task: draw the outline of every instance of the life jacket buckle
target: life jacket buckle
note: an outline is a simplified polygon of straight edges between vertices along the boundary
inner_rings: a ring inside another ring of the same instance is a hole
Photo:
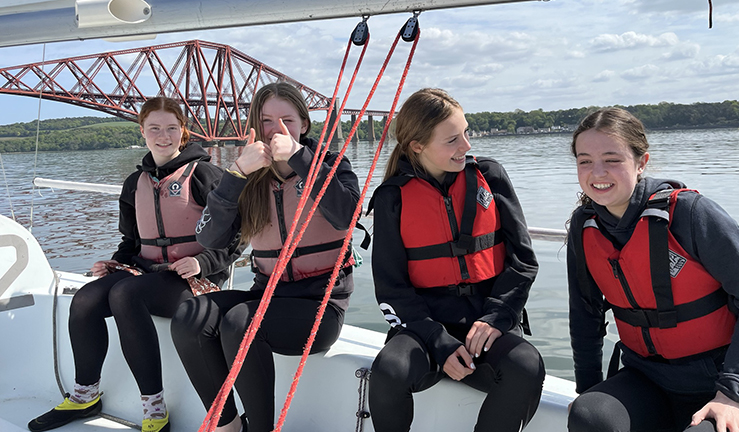
[[[659,328],[673,328],[677,326],[677,310],[671,310],[667,311],[658,312],[658,320]]]
[[[459,297],[466,296],[471,296],[476,294],[477,290],[476,285],[472,284],[461,284],[457,285],[452,285],[448,286],[448,290],[452,293]]]
[[[171,238],[156,238],[155,240],[156,246],[161,247],[171,246],[172,245],[172,241]]]

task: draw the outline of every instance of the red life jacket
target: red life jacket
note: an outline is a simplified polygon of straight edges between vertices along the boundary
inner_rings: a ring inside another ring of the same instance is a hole
[[[270,223],[260,232],[252,238],[250,242],[253,249],[251,253],[253,271],[258,271],[266,275],[271,275],[287,236],[287,231],[291,226],[297,209],[297,205],[303,192],[304,180],[296,175],[281,183],[272,181],[272,194],[270,194]],[[281,281],[294,281],[327,273],[331,271],[339,258],[339,253],[348,230],[336,230],[325,218],[318,208],[312,218],[298,246],[281,276]],[[297,231],[301,228],[314,201],[309,196],[297,226]],[[343,267],[353,266],[354,260],[350,253]]]
[[[629,241],[619,250],[598,225],[596,217],[587,219],[583,227],[583,251],[588,270],[613,311],[621,341],[629,348],[644,357],[658,355],[670,360],[698,354],[729,345],[737,318],[728,308],[728,295],[703,266],[683,249],[668,229],[679,193],[687,189],[657,191],[651,198]]]
[[[506,251],[500,227],[500,218],[489,186],[474,162],[468,162],[464,170],[458,174],[446,197],[436,188],[427,182],[418,178],[396,177],[394,181],[400,185],[402,200],[400,227],[401,234],[408,258],[408,270],[411,283],[416,288],[448,287],[480,282],[496,276],[501,273],[505,265]]]
[[[198,163],[193,161],[181,167],[165,178],[157,181],[150,174],[142,172],[138,179],[135,200],[137,226],[141,242],[140,256],[161,263],[172,263],[184,257],[195,256],[205,249],[196,241],[195,228],[204,208],[197,204],[192,196],[190,180]]]

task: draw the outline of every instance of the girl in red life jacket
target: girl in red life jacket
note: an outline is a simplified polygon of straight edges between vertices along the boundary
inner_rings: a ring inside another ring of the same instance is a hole
[[[570,222],[568,242],[568,278],[570,297],[570,331],[578,396],[571,406],[568,422],[569,431],[739,431],[739,352],[736,348],[736,320],[732,303],[739,292],[739,273],[735,270],[739,255],[739,226],[718,204],[675,181],[641,177],[649,158],[648,144],[642,123],[627,111],[617,108],[605,108],[587,116],[574,133],[571,150],[577,161],[578,180],[583,192],[580,206],[574,211]],[[602,375],[602,347],[606,328],[605,315],[606,308],[612,308],[620,339],[605,382]],[[618,349],[624,367],[618,371]]]
[[[83,286],[73,297],[70,308],[69,330],[75,365],[75,387],[63,403],[27,424],[31,431],[45,431],[64,425],[76,419],[97,415],[102,409],[100,385],[101,372],[108,345],[108,332],[104,318],[114,316],[117,325],[122,350],[139,387],[144,408],[143,430],[151,432],[169,431],[169,416],[163,397],[162,368],[157,334],[151,316],[171,317],[181,301],[193,297],[199,286],[220,284],[228,278],[228,265],[242,253],[234,247],[219,249],[204,249],[195,239],[196,223],[206,203],[208,193],[215,187],[222,174],[222,170],[210,164],[208,155],[197,143],[190,143],[185,118],[177,102],[168,98],[158,97],[147,100],[140,109],[139,118],[140,129],[149,150],[138,169],[125,180],[120,197],[119,228],[124,236],[111,260],[97,261],[92,268],[92,274],[99,278]]]
[[[422,89],[411,95],[401,108],[395,120],[396,146],[389,159],[384,182],[375,192],[370,206],[374,208],[374,241],[372,261],[377,302],[391,326],[386,344],[373,363],[369,403],[376,432],[409,431],[413,417],[413,393],[429,388],[446,376],[488,393],[478,415],[476,431],[518,431],[530,421],[538,406],[545,374],[543,362],[537,350],[522,338],[523,308],[538,268],[522,211],[509,178],[501,165],[492,159],[471,157],[466,118],[461,106],[442,89]]]
[[[294,218],[318,143],[307,137],[311,125],[307,106],[301,93],[290,84],[282,82],[267,85],[259,89],[252,100],[248,121],[250,136],[241,156],[233,162],[217,189],[211,193],[198,228],[197,240],[207,247],[223,247],[240,231],[242,243],[250,243],[254,284],[249,291],[233,290],[213,293],[184,302],[173,318],[172,335],[182,362],[206,409],[210,407],[226,377],[246,331],[258,306]],[[225,405],[217,430],[237,432],[248,424],[248,432],[271,432],[274,422],[274,352],[285,355],[301,355],[335,263],[341,259],[339,252],[360,195],[358,181],[348,160],[343,158],[300,243],[278,283],[265,316],[247,355],[235,385],[244,405],[245,415],[240,418],[232,394]],[[339,275],[312,349],[316,352],[327,350],[338,338],[353,287],[352,261],[349,257]],[[320,167],[317,180],[300,218],[299,228],[338,155],[328,153]]]

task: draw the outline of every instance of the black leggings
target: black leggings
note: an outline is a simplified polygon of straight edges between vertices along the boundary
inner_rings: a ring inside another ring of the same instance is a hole
[[[69,330],[75,365],[76,383],[88,386],[99,381],[108,346],[108,332],[105,318],[113,316],[116,322],[123,354],[136,380],[142,395],[156,394],[163,390],[159,343],[152,315],[168,318],[172,316],[181,302],[192,297],[188,283],[173,271],[167,271],[136,276],[124,271],[118,271],[86,284],[74,295],[70,307]]]
[[[476,371],[460,381],[487,394],[478,415],[475,431],[517,432],[530,421],[537,409],[542,390],[545,373],[543,361],[538,351],[529,343],[515,334],[508,333],[497,339],[488,352],[481,353],[480,357],[475,359]],[[369,386],[369,404],[375,432],[408,432],[413,419],[413,393],[428,389],[446,376],[434,360],[430,358],[423,342],[412,332],[402,330],[387,342],[374,361]]]
[[[688,427],[693,414],[715,397],[715,393],[699,394],[680,394],[668,392],[647,378],[644,374],[633,368],[625,367],[612,377],[592,387],[582,394],[573,402],[568,419],[568,429],[572,432],[642,432],[676,432],[680,431],[701,432],[715,432],[713,421],[705,421],[694,427]]]
[[[171,331],[173,340],[190,379],[206,408],[210,407],[226,378],[247,329],[258,307],[263,291],[244,291],[234,290],[213,293],[197,297],[183,303],[178,309],[172,321]],[[235,383],[249,421],[249,432],[265,432],[273,430],[275,405],[274,390],[275,374],[273,352],[285,355],[301,355],[316,316],[320,301],[309,299],[273,297]],[[344,319],[343,311],[329,304],[326,310],[310,353],[326,351],[338,338]],[[238,414],[231,392],[223,410],[219,426],[227,424],[235,419]]]

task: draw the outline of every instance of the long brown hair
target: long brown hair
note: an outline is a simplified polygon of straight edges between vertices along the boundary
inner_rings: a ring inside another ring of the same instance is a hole
[[[246,244],[251,238],[258,234],[270,221],[270,195],[271,182],[276,179],[274,170],[270,167],[260,169],[249,175],[249,180],[240,195],[238,202],[239,209],[241,216],[241,241]],[[296,109],[301,120],[307,123],[307,130],[300,135],[301,141],[310,131],[311,123],[308,108],[301,92],[291,84],[284,82],[278,82],[265,85],[259,89],[252,100],[246,127],[255,129],[257,141],[264,141],[266,138],[263,133],[261,120],[263,107],[266,101],[274,97],[279,98],[291,103]]]
[[[178,121],[182,127],[182,134],[179,149],[180,151],[185,148],[190,138],[190,134],[187,128],[187,120],[177,101],[171,98],[165,97],[155,97],[147,100],[142,106],[138,115],[138,122],[141,127],[143,127],[146,119],[151,112],[160,110],[174,114]]]
[[[576,142],[579,135],[588,130],[594,129],[622,140],[631,150],[636,160],[639,160],[647,153],[649,146],[646,136],[644,127],[641,121],[629,112],[623,109],[615,107],[611,107],[601,109],[590,114],[583,119],[574,133],[571,144],[571,151],[574,157],[577,158]],[[583,191],[579,195],[579,205],[585,205],[592,202],[591,198],[587,196]],[[641,174],[638,174],[637,181],[641,180]]]
[[[415,172],[425,172],[417,153],[413,151],[411,143],[415,141],[424,146],[428,144],[433,135],[434,128],[453,114],[457,109],[462,110],[461,105],[446,92],[442,89],[430,88],[424,88],[413,93],[403,104],[394,121],[394,133],[397,143],[388,160],[384,180],[399,174],[398,162],[402,156],[406,157],[411,164]]]

